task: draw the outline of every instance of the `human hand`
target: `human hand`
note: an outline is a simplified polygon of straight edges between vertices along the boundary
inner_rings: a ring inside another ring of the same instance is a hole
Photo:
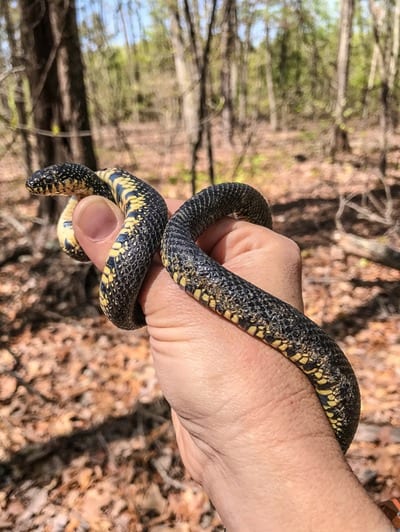
[[[358,491],[315,394],[305,376],[277,352],[189,298],[171,279],[156,259],[141,290],[140,302],[146,317],[153,359],[162,390],[171,406],[181,456],[190,474],[202,484],[211,497],[226,525],[233,530],[288,530],[296,523],[295,530],[324,530],[330,513],[325,511],[317,524],[312,512],[305,511],[304,529],[298,519],[305,509],[315,507],[316,499],[323,500],[322,489],[335,493],[332,483],[356,492],[361,508],[370,501]],[[240,221],[224,219],[202,234],[199,244],[205,251],[228,269],[301,310],[300,256],[297,246],[291,241],[269,230]],[[123,222],[123,215],[116,206],[97,196],[81,200],[74,214],[74,228],[78,240],[95,265],[102,269],[109,250]],[[329,481],[310,485],[310,479],[319,477],[322,470]],[[372,504],[370,510],[378,520],[380,513]],[[361,530],[352,527],[346,517],[346,530]],[[176,202],[169,202],[171,212],[177,207]]]

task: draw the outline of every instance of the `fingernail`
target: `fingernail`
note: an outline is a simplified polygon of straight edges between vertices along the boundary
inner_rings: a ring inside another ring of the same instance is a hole
[[[90,198],[86,199],[84,203],[80,204],[76,223],[81,231],[90,239],[93,241],[99,241],[103,240],[111,234],[116,228],[119,221],[116,213],[110,203],[100,196],[91,196]]]

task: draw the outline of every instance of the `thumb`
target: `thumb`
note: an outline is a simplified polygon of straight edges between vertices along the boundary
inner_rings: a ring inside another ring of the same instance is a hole
[[[102,270],[106,261],[109,251],[124,222],[124,216],[121,210],[114,204],[110,201],[100,196],[89,196],[81,200],[75,208],[72,219],[75,235],[79,243],[85,252],[98,269]]]

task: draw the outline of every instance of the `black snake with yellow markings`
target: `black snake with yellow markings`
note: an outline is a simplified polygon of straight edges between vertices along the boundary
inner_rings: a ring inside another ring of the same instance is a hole
[[[196,244],[196,240],[205,229],[221,218],[233,214],[242,219],[270,228],[272,224],[269,206],[263,196],[250,186],[238,183],[226,183],[206,188],[184,203],[169,221],[165,201],[154,188],[125,171],[115,168],[95,172],[79,164],[65,163],[38,170],[27,181],[27,187],[33,194],[56,195],[73,195],[58,223],[58,235],[62,249],[77,260],[89,260],[74,237],[71,218],[76,203],[81,197],[93,194],[101,195],[115,202],[125,214],[125,222],[110,251],[100,282],[100,305],[107,317],[119,328],[132,329],[145,325],[145,317],[136,299],[155,253],[160,249],[163,264],[175,282],[198,301],[253,336],[273,347],[299,368],[309,379],[329,420],[343,451],[347,450],[353,438],[359,420],[360,400],[357,381],[349,362],[337,344],[313,322],[293,307],[227,270],[203,252]]]

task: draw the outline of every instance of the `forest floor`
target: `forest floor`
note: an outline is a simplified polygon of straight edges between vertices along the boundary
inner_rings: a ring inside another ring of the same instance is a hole
[[[24,190],[25,174],[16,143],[0,162],[0,530],[25,531],[180,531],[222,531],[218,516],[202,490],[186,474],[178,454],[168,408],[160,392],[152,364],[145,330],[130,332],[118,330],[99,315],[93,271],[89,265],[76,264],[59,252],[53,227],[49,230],[36,218],[38,202]],[[378,501],[400,493],[400,272],[345,253],[333,238],[340,197],[349,199],[383,217],[384,190],[376,169],[379,143],[378,132],[373,129],[351,134],[352,154],[333,164],[324,154],[323,145],[328,133],[314,126],[301,130],[272,133],[262,123],[252,131],[251,143],[246,149],[246,137],[233,148],[226,146],[218,129],[215,133],[218,180],[238,179],[254,185],[266,195],[272,204],[276,230],[294,239],[301,247],[304,262],[303,279],[306,313],[337,340],[354,366],[362,392],[362,416],[359,430],[347,456],[350,464],[367,491]],[[97,135],[100,167],[120,165],[153,183],[165,196],[185,198],[190,194],[185,146],[181,132],[154,124],[124,128],[124,140],[107,129]],[[342,218],[345,229],[361,236],[373,236],[399,243],[376,219],[362,219],[348,206]],[[400,213],[400,136],[392,136],[387,185],[391,186],[394,212]],[[372,201],[364,195],[368,190],[375,192]],[[199,184],[205,185],[204,171]]]

